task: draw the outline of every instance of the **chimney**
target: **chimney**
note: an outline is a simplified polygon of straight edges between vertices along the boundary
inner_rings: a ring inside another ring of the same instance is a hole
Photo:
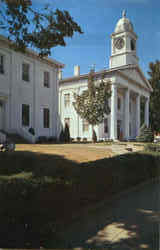
[[[58,80],[62,80],[62,71],[63,70],[59,69],[58,74]]]
[[[79,76],[80,74],[80,66],[79,65],[75,65],[74,68],[74,76]]]

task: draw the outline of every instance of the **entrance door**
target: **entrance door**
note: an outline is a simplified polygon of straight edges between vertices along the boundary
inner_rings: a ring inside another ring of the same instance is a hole
[[[118,140],[121,140],[123,136],[122,133],[122,121],[121,120],[117,120],[117,136]]]

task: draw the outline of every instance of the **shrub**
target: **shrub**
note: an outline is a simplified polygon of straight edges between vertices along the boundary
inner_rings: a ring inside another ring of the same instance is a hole
[[[140,135],[136,137],[136,141],[141,142],[153,142],[154,140],[154,134],[152,130],[150,129],[152,128],[147,128],[147,127],[144,123],[140,129]]]
[[[53,136],[52,136],[48,138],[48,142],[52,143],[56,143],[57,141],[57,137]]]
[[[35,132],[34,127],[33,129],[32,127],[28,129],[28,132],[32,134],[33,135],[35,135]]]
[[[70,134],[69,127],[67,123],[65,123],[64,136],[64,141],[66,142],[70,142]]]
[[[92,140],[95,144],[97,141],[97,136],[95,130],[93,128]]]
[[[85,136],[83,139],[83,142],[87,142],[87,138]]]
[[[156,152],[160,152],[160,144],[147,144],[146,146],[145,144],[144,150],[147,151]]]
[[[47,143],[48,142],[48,138],[45,136],[39,136],[37,140],[37,143]]]
[[[65,136],[63,128],[60,133],[59,140],[59,141],[63,143],[65,140]]]
[[[81,137],[78,137],[76,138],[79,143],[81,141]]]

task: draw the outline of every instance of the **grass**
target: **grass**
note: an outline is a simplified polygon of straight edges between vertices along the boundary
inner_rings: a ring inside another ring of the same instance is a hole
[[[56,232],[62,229],[70,223],[74,217],[76,213],[80,213],[85,208],[92,206],[104,199],[109,199],[113,194],[132,186],[159,174],[158,170],[159,164],[159,154],[152,154],[143,152],[139,153],[129,153],[124,155],[109,157],[112,152],[105,149],[97,149],[82,145],[50,145],[18,145],[15,153],[0,153],[0,217],[1,221],[0,234],[1,232],[0,246],[3,247],[3,241],[7,234],[12,238],[13,226],[17,231],[14,242],[7,242],[8,246],[4,241],[4,247],[25,247],[25,242],[24,235],[29,234],[28,238],[33,248],[37,248],[40,243],[40,239],[47,241],[49,237],[53,237],[53,227]],[[31,225],[32,232],[27,234],[24,227],[26,223]],[[6,234],[5,228],[7,224],[9,229]],[[9,222],[14,219],[14,223]]]

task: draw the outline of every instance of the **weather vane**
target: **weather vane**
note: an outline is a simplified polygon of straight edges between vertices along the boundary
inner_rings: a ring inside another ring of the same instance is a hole
[[[97,65],[93,64],[92,64],[90,68],[91,71],[95,71],[95,66]]]
[[[123,10],[122,15],[123,18],[127,17],[126,16],[126,10]]]

